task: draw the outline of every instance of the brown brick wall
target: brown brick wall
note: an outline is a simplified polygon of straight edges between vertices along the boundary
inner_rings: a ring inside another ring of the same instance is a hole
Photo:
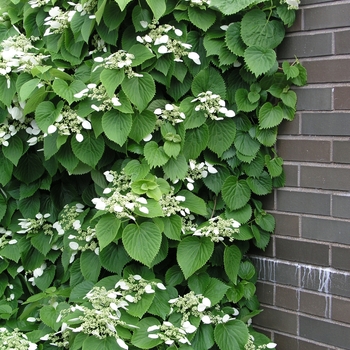
[[[252,320],[256,327],[273,338],[279,350],[321,350],[350,349],[350,0],[301,0],[302,4],[293,27],[288,30],[286,38],[278,53],[281,60],[292,60],[296,55],[308,70],[308,86],[295,89],[298,96],[297,114],[293,122],[287,122],[280,127],[277,148],[280,155],[285,161],[286,187],[277,190],[265,200],[265,205],[276,218],[276,232],[264,254],[251,256],[258,270],[257,292],[264,312]]]

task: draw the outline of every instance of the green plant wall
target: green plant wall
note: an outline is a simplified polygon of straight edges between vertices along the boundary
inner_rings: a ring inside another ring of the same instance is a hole
[[[255,292],[256,272],[247,255],[250,247],[266,248],[276,220],[263,209],[262,198],[284,184],[283,162],[274,149],[280,122],[294,119],[297,97],[291,86],[306,84],[306,71],[299,62],[278,62],[275,50],[285,37],[285,28],[293,25],[298,0],[82,0],[78,2],[59,0],[0,0],[0,349],[32,350],[37,349],[106,350],[123,349],[242,350],[275,348],[275,344],[251,327],[251,319],[261,311]]]

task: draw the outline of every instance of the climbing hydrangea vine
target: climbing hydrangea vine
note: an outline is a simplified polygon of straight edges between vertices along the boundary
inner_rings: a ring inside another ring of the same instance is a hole
[[[291,87],[306,85],[306,71],[298,60],[279,62],[275,50],[284,39],[285,29],[293,24],[300,0],[0,0],[0,349],[35,350],[69,349],[74,350],[118,349],[247,350],[276,348],[272,340],[254,330],[252,318],[261,312],[255,291],[256,271],[249,259],[249,247],[265,248],[275,227],[274,217],[263,209],[262,198],[284,184],[283,161],[276,152],[277,129],[282,121],[294,119],[297,97]]]

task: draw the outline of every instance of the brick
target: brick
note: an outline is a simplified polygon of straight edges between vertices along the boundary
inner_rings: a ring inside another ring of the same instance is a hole
[[[328,346],[324,346],[317,344],[312,343],[308,340],[304,340],[282,334],[276,332],[274,335],[274,342],[278,344],[277,347],[278,350],[329,350]]]
[[[285,164],[283,168],[284,168],[285,176],[286,179],[285,186],[292,187],[297,187],[298,185],[299,171],[299,167],[296,165]]]
[[[317,240],[321,241],[332,242],[342,244],[350,244],[350,222],[339,220],[317,218],[304,216],[303,215],[301,224],[302,228],[302,237],[304,238]]]
[[[350,322],[350,317],[349,319],[350,311],[350,300],[348,299],[342,299],[334,297],[332,299],[332,307],[331,318],[336,321],[347,323],[349,324]]]
[[[335,0],[303,0],[301,4],[301,5],[306,6],[304,5],[317,4],[322,4],[320,3],[331,2]]]
[[[350,164],[350,142],[349,140],[345,141],[338,141],[334,140],[333,143],[333,162]]]
[[[302,88],[296,88],[292,89],[297,93],[297,111],[328,111],[332,110],[332,103],[333,93],[332,88],[324,87],[312,87],[314,88],[307,87]]]
[[[263,208],[266,210],[274,210],[275,208],[274,197],[274,193],[267,194],[269,195],[264,196],[260,199],[263,204]]]
[[[350,48],[348,44],[350,41],[350,30],[345,30],[343,31],[339,31],[334,33],[335,41],[335,53],[336,55],[343,54],[349,54],[350,52]]]
[[[293,261],[323,266],[329,266],[329,245],[303,241],[291,239],[287,239],[279,237],[275,237],[275,242],[276,258],[284,260]]]
[[[334,88],[334,109],[337,110],[350,110],[350,98],[349,100],[350,92],[350,87],[346,86],[340,86]]]
[[[300,119],[300,115],[301,114],[297,113],[296,114],[293,121],[289,121],[285,120],[282,122],[278,128],[278,135],[296,135],[300,134],[299,129]]]
[[[301,131],[303,135],[336,136],[350,136],[350,113],[302,113]]]
[[[331,250],[332,254],[332,267],[336,268],[341,270],[350,271],[350,246],[346,247],[332,246]]]
[[[271,329],[291,334],[297,334],[297,316],[296,314],[264,306],[264,311],[258,315],[253,318],[253,325],[263,326],[262,327],[267,325]]]
[[[319,34],[315,34],[309,35],[304,34],[302,35],[286,36],[282,43],[278,48],[278,59],[295,59],[295,56],[299,58],[308,57],[318,57],[328,55],[332,55],[332,33],[323,33]]]
[[[335,217],[347,219],[350,219],[350,194],[348,195],[333,195],[332,200],[332,216]]]
[[[304,29],[307,30],[322,29],[331,28],[348,27],[350,23],[349,23],[350,3],[342,4],[335,3],[330,5],[304,9]]]
[[[309,192],[294,191],[283,189],[277,190],[277,209],[281,211],[297,213],[309,214],[330,215],[330,195],[321,193]]]
[[[321,320],[308,317],[301,316],[299,321],[300,335],[301,336],[308,339],[313,340],[336,347],[343,350],[350,349],[350,328],[345,326]]]
[[[350,168],[336,168],[328,167],[306,166],[301,166],[300,173],[300,183],[301,187],[308,188],[312,188],[333,190],[350,191]]]
[[[309,265],[300,265],[300,270],[301,288],[324,293],[329,293],[331,288],[333,274],[330,268],[325,268]]]
[[[299,216],[295,215],[291,215],[279,213],[273,213],[274,218],[275,216],[276,223],[275,234],[281,236],[289,236],[298,237],[299,235]]]
[[[346,82],[350,82],[350,71],[348,68],[349,62],[348,58],[337,58],[335,59],[324,59],[320,60],[306,61],[302,62],[307,71],[309,84],[314,83],[327,83]]]
[[[278,153],[284,160],[293,161],[305,161],[330,162],[331,158],[331,141],[309,140],[297,138],[299,139],[279,139],[277,143],[277,147]]]
[[[288,309],[296,311],[298,310],[298,292],[296,289],[288,287],[276,286],[275,304],[276,306],[281,308]]]
[[[319,294],[302,291],[300,293],[300,312],[317,316],[324,318],[329,318],[329,313],[331,309],[331,296],[323,294]]]
[[[261,303],[269,305],[273,305],[274,297],[274,287],[272,284],[263,282],[257,282],[256,285],[256,294],[258,298],[258,299]]]
[[[287,285],[298,287],[299,285],[299,268],[295,265],[293,265],[286,263],[274,261],[273,259],[260,257],[251,257],[252,261],[256,268],[258,280],[263,281],[274,282],[278,284]]]
[[[349,272],[338,272],[332,274],[331,279],[332,282],[330,288],[330,293],[336,295],[343,297],[350,298],[350,276]]]

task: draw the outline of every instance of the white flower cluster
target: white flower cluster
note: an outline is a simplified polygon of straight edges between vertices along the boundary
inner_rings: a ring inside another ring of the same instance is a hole
[[[210,6],[210,0],[186,0],[184,1],[190,2],[190,6],[195,6],[203,8],[205,8],[209,6]]]
[[[19,72],[30,72],[32,68],[33,68],[42,64],[42,60],[48,57],[38,53],[38,49],[33,46],[32,42],[38,39],[33,37],[28,38],[23,34],[19,33],[19,35],[13,36],[7,39],[3,40],[0,44],[0,75],[7,77],[7,83],[8,89],[10,86],[10,81],[9,74],[12,72],[18,73]]]
[[[104,210],[115,214],[119,218],[127,218],[132,220],[136,220],[132,213],[137,209],[144,214],[149,214],[149,209],[145,206],[148,203],[146,198],[140,196],[130,192],[130,178],[129,181],[129,186],[125,186],[126,178],[125,173],[118,174],[115,172],[107,171],[104,173],[106,180],[112,184],[112,187],[108,187],[104,189],[103,193],[110,196],[106,198],[104,197],[97,198],[93,198],[92,202],[97,210]]]
[[[96,11],[97,3],[98,5],[98,0],[87,0],[82,4],[80,3],[68,2],[69,5],[73,6],[75,11],[79,13],[80,13],[81,16],[83,16],[87,14],[92,13]],[[92,19],[96,18],[96,16],[94,15],[90,15],[89,18]]]
[[[194,189],[194,185],[195,181],[199,179],[206,178],[208,175],[208,173],[213,174],[217,173],[217,170],[210,163],[206,162],[197,163],[195,160],[189,160],[189,168],[187,173],[185,179],[187,182],[186,187],[191,191],[195,190]]]
[[[49,3],[51,1],[49,0],[32,0],[28,1],[28,3],[31,7],[32,8],[38,8],[43,6]]]
[[[43,275],[47,267],[47,265],[44,261],[44,263],[42,263],[40,267],[36,268],[32,271],[26,271],[25,274],[24,278],[34,286],[36,285],[35,280],[35,278],[37,278]],[[22,268],[23,269],[22,265],[17,271],[17,272],[21,272]]]
[[[209,221],[201,227],[197,228],[197,230],[192,234],[195,236],[209,237],[213,242],[218,242],[223,241],[227,237],[231,243],[234,239],[234,234],[239,232],[240,223],[233,219],[225,219],[219,216],[207,220]]]
[[[249,335],[249,338],[247,343],[245,346],[244,350],[257,350],[268,349],[272,349],[276,348],[277,344],[272,342],[268,343],[269,344],[260,345],[256,347],[254,344],[254,337],[251,335]]]
[[[46,219],[50,217],[49,213],[43,214],[39,213],[35,215],[35,219],[18,219],[19,221],[18,225],[23,229],[16,232],[22,234],[26,233],[30,231],[32,232],[30,233],[37,233],[42,230],[44,233],[52,236],[53,232],[52,229],[52,225],[48,224],[46,220]]]
[[[10,331],[7,329],[1,326],[0,331],[0,350],[9,350],[13,349],[20,350],[35,350],[37,349],[37,345],[28,340],[27,336],[23,333],[16,329]]]
[[[6,246],[7,245],[13,245],[17,243],[17,240],[12,237],[13,235],[12,231],[8,230],[7,231],[4,227],[0,227],[0,250]],[[0,259],[4,259],[3,258],[0,253]]]
[[[179,62],[183,62],[182,58],[187,56],[189,58],[195,63],[201,65],[199,53],[187,51],[193,47],[189,43],[184,43],[180,40],[172,38],[168,33],[172,31],[174,35],[172,35],[179,38],[184,34],[181,30],[174,27],[168,24],[156,26],[154,22],[150,24],[144,21],[139,22],[143,28],[151,28],[150,32],[146,35],[142,37],[137,35],[136,40],[145,45],[151,50],[153,44],[156,48],[157,46],[156,51],[160,54],[174,53],[174,61]]]
[[[166,104],[164,108],[165,109],[158,108],[154,110],[154,113],[160,121],[160,126],[164,121],[168,121],[173,125],[175,125],[184,121],[186,117],[184,113],[180,111],[180,107],[173,104]]]
[[[115,94],[111,99],[108,95],[104,86],[102,85],[97,86],[96,84],[90,82],[87,87],[78,93],[73,96],[77,98],[82,98],[87,97],[97,102],[92,104],[91,103],[91,108],[97,111],[108,111],[115,107],[121,106],[121,104],[118,97]]]
[[[159,203],[162,208],[164,215],[168,217],[172,215],[174,215],[178,213],[183,217],[188,217],[190,216],[194,218],[189,209],[183,204],[186,200],[187,199],[183,196],[179,195],[174,195],[173,191],[171,191],[171,192],[165,195],[164,195],[160,198]]]
[[[89,55],[91,55],[97,52],[101,51],[106,53],[107,51],[107,49],[105,41],[97,34],[93,35],[91,45],[91,46],[95,47],[95,49],[91,51],[89,51]]]
[[[288,9],[293,10],[297,10],[299,8],[300,0],[281,0],[281,4],[285,3],[286,4],[288,5]]]
[[[53,34],[58,34],[62,33],[65,29],[69,27],[69,23],[71,22],[72,18],[76,12],[75,10],[66,12],[56,5],[55,7],[51,8],[49,12],[49,16],[47,16],[44,20],[44,25],[49,27],[45,30],[44,35],[45,36],[47,36]]]
[[[15,97],[13,101],[14,105],[7,108],[9,115],[0,126],[0,144],[6,147],[9,146],[9,139],[13,136],[17,134],[21,130],[25,130],[27,134],[31,136],[27,141],[28,145],[31,146],[35,145],[35,144],[44,137],[40,135],[41,131],[36,122],[33,118],[28,117],[23,115],[23,109],[25,105],[25,102],[18,102]]]
[[[133,71],[131,66],[134,59],[134,55],[127,52],[123,50],[120,50],[104,58],[100,56],[94,58],[95,63],[101,63],[95,67],[93,71],[97,70],[98,68],[102,67],[106,69],[124,69],[125,73],[127,74],[128,78],[136,77],[140,77],[144,76]]]
[[[185,334],[190,334],[196,331],[197,328],[188,321],[184,322],[184,323],[181,327],[177,327],[168,321],[163,321],[162,325],[155,325],[148,327],[147,331],[149,332],[148,337],[152,339],[159,339],[163,340],[166,345],[172,345],[176,342],[182,344],[186,344],[191,345],[191,344]]]
[[[75,137],[78,142],[81,142],[85,139],[81,133],[82,129],[89,130],[92,128],[90,121],[84,118],[79,116],[76,111],[65,105],[63,109],[56,119],[54,123],[48,127],[47,134],[52,134],[57,131],[60,135],[71,135],[73,132],[75,135]]]
[[[207,117],[213,120],[219,121],[224,119],[224,116],[230,118],[235,116],[235,111],[226,109],[226,102],[222,99],[221,99],[220,95],[214,93],[210,91],[203,92],[198,94],[197,98],[194,99],[190,102],[199,102],[195,108],[196,111],[204,111]]]

